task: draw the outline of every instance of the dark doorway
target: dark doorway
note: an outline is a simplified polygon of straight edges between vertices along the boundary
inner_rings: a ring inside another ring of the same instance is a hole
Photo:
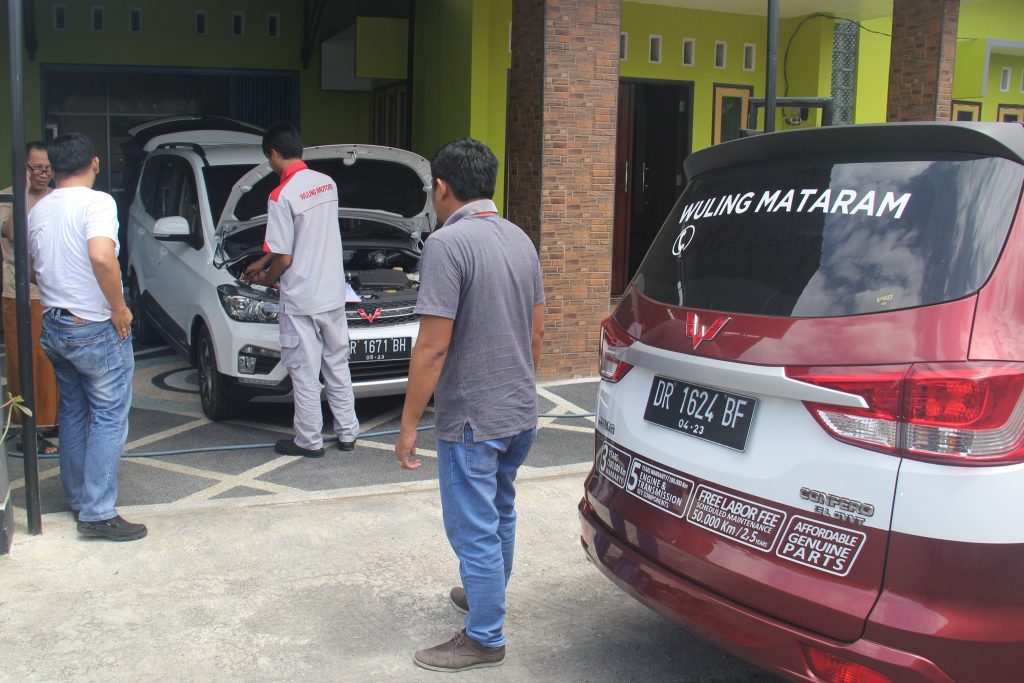
[[[692,113],[692,85],[688,83],[657,83],[641,81],[622,81],[619,87],[619,105],[617,131],[615,217],[612,264],[612,296],[620,295],[633,276],[662,223],[684,187],[683,161],[691,150]]]

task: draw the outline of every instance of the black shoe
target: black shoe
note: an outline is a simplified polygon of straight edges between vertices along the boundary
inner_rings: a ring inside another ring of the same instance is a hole
[[[131,541],[141,539],[147,535],[147,529],[144,524],[132,523],[118,516],[105,520],[92,522],[79,520],[77,526],[78,532],[85,536],[101,538],[113,541]]]
[[[78,510],[72,510],[72,513],[74,518],[77,523],[79,520],[80,511]]]
[[[356,443],[356,439],[346,442],[339,439],[338,444],[338,450],[348,452],[353,451]]]
[[[300,456],[312,458],[320,458],[324,456],[324,448],[316,449],[317,450],[303,448],[296,445],[293,439],[280,439],[275,444],[275,452],[279,454],[286,455]]]

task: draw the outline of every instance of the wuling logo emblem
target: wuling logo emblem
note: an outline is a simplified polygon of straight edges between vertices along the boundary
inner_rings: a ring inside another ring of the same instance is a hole
[[[725,316],[721,316],[709,327],[701,324],[699,316],[694,313],[687,313],[686,333],[687,337],[691,339],[693,349],[696,350],[703,341],[714,339],[721,330],[731,321],[731,317]]]
[[[382,313],[382,308],[378,308],[371,314],[367,314],[364,309],[358,309],[359,314],[361,318],[370,324],[374,323],[380,316]]]

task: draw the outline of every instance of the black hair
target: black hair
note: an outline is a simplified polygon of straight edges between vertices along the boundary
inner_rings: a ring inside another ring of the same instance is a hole
[[[269,127],[262,138],[262,147],[264,155],[269,157],[272,150],[276,150],[284,159],[301,159],[303,151],[303,142],[297,129],[289,122],[280,122]]]
[[[494,196],[498,165],[497,158],[488,146],[477,140],[466,137],[451,141],[437,150],[431,162],[431,171],[433,178],[443,180],[450,186],[455,197],[461,201],[467,201],[484,198],[490,199]]]
[[[26,143],[25,148],[25,155],[27,159],[32,150],[47,151],[47,145],[43,142],[38,140],[34,140]]]
[[[80,133],[75,132],[59,136],[46,145],[46,149],[54,176],[59,178],[76,175],[88,168],[96,154],[92,143],[89,138]]]

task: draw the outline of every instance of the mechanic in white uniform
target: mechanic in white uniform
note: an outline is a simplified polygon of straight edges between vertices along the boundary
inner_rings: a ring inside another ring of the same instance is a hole
[[[276,441],[275,450],[279,454],[321,458],[324,454],[320,374],[324,377],[328,402],[334,417],[334,426],[340,451],[352,451],[359,431],[348,363],[350,349],[345,310],[345,283],[341,237],[338,215],[338,191],[333,178],[308,168],[302,160],[303,144],[298,132],[291,124],[281,123],[270,127],[263,138],[263,152],[282,180],[269,197],[264,256],[246,268],[245,277],[251,282],[270,286],[280,278],[280,340],[282,359],[293,382],[295,438]]]

